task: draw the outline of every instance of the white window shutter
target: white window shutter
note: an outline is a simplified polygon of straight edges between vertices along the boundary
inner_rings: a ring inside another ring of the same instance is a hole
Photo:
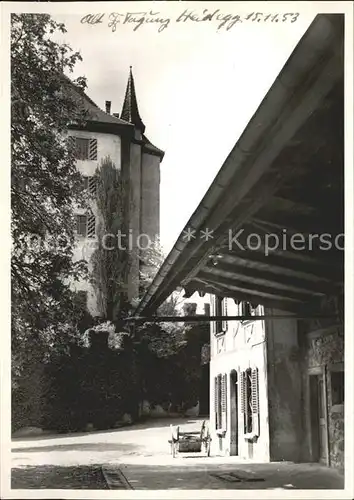
[[[216,297],[215,295],[211,295],[210,298],[210,314],[211,316],[215,316],[216,306]],[[216,331],[216,323],[215,321],[211,321],[210,324],[210,330],[212,335],[215,335]]]
[[[224,297],[222,303],[222,314],[223,316],[227,316],[227,306],[228,298],[226,297]],[[222,330],[225,331],[226,331],[228,326],[228,322],[227,320],[223,320],[222,325]]]
[[[215,423],[215,428],[217,431],[218,427],[218,377],[215,377],[214,380],[214,405]]]
[[[71,150],[75,150],[76,140],[74,136],[68,136],[68,145]]]
[[[227,374],[223,374],[225,375],[222,375],[221,384],[221,426],[224,431],[226,431],[227,427]]]
[[[89,144],[89,160],[97,160],[97,139],[90,139]]]
[[[90,177],[88,177],[88,190],[91,195],[96,195],[97,191],[97,181],[96,177],[92,176]]]
[[[252,426],[252,433],[258,437],[260,433],[259,424],[259,384],[258,369],[256,368],[252,370]]]
[[[88,238],[92,238],[95,237],[96,230],[95,223],[96,223],[95,216],[91,213],[93,212],[89,212],[87,219],[87,236]]]
[[[240,372],[240,379],[239,377],[240,382],[239,387],[240,385],[240,395],[239,393],[240,401],[241,417],[241,421],[243,425],[243,430],[245,433],[246,422],[246,418],[247,414],[246,413],[247,409],[246,392],[246,374],[243,370],[243,372]]]

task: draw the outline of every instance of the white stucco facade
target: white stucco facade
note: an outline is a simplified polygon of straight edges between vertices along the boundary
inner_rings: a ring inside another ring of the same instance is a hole
[[[251,458],[262,461],[269,461],[268,391],[267,368],[267,356],[265,326],[263,321],[228,321],[223,323],[223,332],[215,332],[215,324],[211,324],[211,333],[210,346],[211,350],[210,373],[210,428],[212,436],[211,450],[213,454],[230,455],[237,455],[243,458]],[[248,369],[258,369],[258,404],[259,428],[257,436],[250,436],[245,434],[244,423],[244,414],[241,408],[241,376]],[[217,430],[215,400],[215,377],[226,375],[226,424],[222,430],[223,432]],[[224,314],[233,315],[241,315],[240,307],[232,298],[224,298]],[[212,306],[211,315],[215,314],[215,310]],[[213,304],[213,296],[210,303]]]
[[[76,138],[87,139],[95,139],[97,142],[97,155],[95,160],[88,159],[76,161],[76,165],[79,172],[84,176],[90,177],[94,176],[97,168],[106,157],[110,157],[116,168],[121,170],[121,138],[117,135],[105,133],[76,130],[71,130],[69,136]],[[76,237],[76,245],[73,257],[74,261],[83,260],[87,260],[90,272],[91,268],[90,261],[92,254],[96,247],[97,241],[97,237],[87,237],[77,234]],[[89,282],[81,280],[77,281],[72,284],[73,288],[77,291],[83,291],[87,292],[87,306],[90,313],[94,316],[98,315],[98,311],[94,292]],[[96,229],[98,216],[96,204],[90,201],[90,207],[96,221]],[[77,215],[85,215],[86,209],[77,207],[75,211]]]

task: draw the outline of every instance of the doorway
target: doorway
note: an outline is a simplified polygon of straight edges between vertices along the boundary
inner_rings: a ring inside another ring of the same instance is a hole
[[[230,455],[238,455],[238,378],[236,370],[232,370],[230,374],[230,415],[231,419],[230,426]]]
[[[210,367],[209,362],[201,366],[201,375],[199,395],[199,404],[200,402],[199,411],[199,416],[209,417],[210,405]]]
[[[327,423],[326,392],[325,373],[317,373],[309,375],[310,395],[311,434],[312,454],[313,461],[322,463],[328,465],[328,430]]]

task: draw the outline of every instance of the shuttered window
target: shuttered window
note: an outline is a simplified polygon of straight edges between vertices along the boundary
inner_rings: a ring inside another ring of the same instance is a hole
[[[224,374],[221,379],[221,427],[225,432],[227,428],[227,376],[228,375]]]
[[[252,399],[252,433],[259,437],[259,384],[258,369],[252,369],[251,379],[252,379],[251,387]]]
[[[87,216],[85,215],[77,215],[76,218],[76,230],[78,235],[82,236],[86,236],[87,226]]]
[[[259,425],[259,383],[258,368],[253,369],[248,369],[241,373],[240,382],[240,393],[241,413],[243,418],[244,430],[245,434],[252,434],[258,437],[260,432]]]
[[[93,238],[95,235],[95,217],[91,212],[88,213],[83,215],[77,215],[76,218],[76,230],[78,235],[90,238]]]
[[[87,220],[87,237],[89,238],[93,238],[95,235],[95,219],[94,215],[90,212],[88,215]]]
[[[90,139],[89,144],[89,160],[97,160],[97,139]]]
[[[215,300],[215,315],[218,316],[222,316],[223,314],[223,298],[216,295]],[[217,334],[222,332],[223,330],[223,321],[221,320],[216,320],[215,323],[215,333]]]
[[[96,195],[97,191],[97,181],[96,177],[88,176],[84,176],[83,181],[83,186],[86,191],[93,195]]]
[[[70,137],[69,140],[71,144],[75,149],[75,158],[79,160],[93,160],[93,161],[97,160],[97,139],[93,138]]]
[[[210,315],[213,316],[215,315],[215,301],[216,297],[213,295],[211,295],[210,298]],[[214,321],[211,321],[210,324],[210,329],[211,335],[215,335],[216,331],[216,326]]]
[[[215,420],[215,424],[216,430],[220,429],[221,427],[221,375],[218,375],[215,379],[215,387],[214,398]]]
[[[219,374],[214,380],[214,404],[215,420],[215,424],[216,430],[221,430],[226,431],[227,425],[227,374],[222,374],[224,375]]]
[[[228,313],[227,304],[228,299],[225,296],[222,301],[222,314],[223,316],[227,316]],[[222,330],[225,331],[227,330],[228,324],[227,320],[223,320],[222,323]]]

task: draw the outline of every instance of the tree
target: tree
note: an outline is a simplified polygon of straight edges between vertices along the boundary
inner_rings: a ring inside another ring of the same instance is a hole
[[[57,344],[60,337],[64,338],[75,330],[75,307],[69,285],[70,280],[79,278],[85,272],[83,262],[73,263],[74,231],[74,204],[83,202],[81,194],[82,179],[76,168],[73,152],[66,137],[70,124],[83,121],[87,117],[82,106],[82,93],[86,82],[81,78],[72,82],[65,74],[72,72],[76,62],[82,58],[67,45],[54,42],[50,37],[57,32],[62,33],[66,31],[64,25],[56,22],[48,15],[38,14],[13,14],[11,20],[11,213],[12,252],[11,261],[12,295],[12,339],[14,368],[21,368],[21,355],[27,355],[27,347],[35,349],[51,349]]]
[[[104,320],[115,321],[121,312],[128,307],[127,292],[127,282],[130,269],[131,255],[129,249],[121,240],[126,228],[126,214],[127,198],[129,194],[129,182],[123,178],[122,170],[118,170],[110,158],[106,157],[96,171],[95,176],[97,188],[97,194],[95,198],[98,213],[97,246],[91,257],[92,269],[91,282],[94,288],[101,315]]]

